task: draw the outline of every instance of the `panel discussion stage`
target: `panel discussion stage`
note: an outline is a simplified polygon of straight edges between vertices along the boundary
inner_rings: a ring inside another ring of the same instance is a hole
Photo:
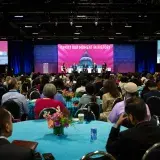
[[[60,44],[56,45],[36,45],[34,48],[34,68],[35,72],[46,73],[64,73],[81,72],[96,73],[100,73],[106,71],[110,71],[115,73],[119,72],[120,73],[135,72],[135,46],[133,45],[123,45],[103,44]]]

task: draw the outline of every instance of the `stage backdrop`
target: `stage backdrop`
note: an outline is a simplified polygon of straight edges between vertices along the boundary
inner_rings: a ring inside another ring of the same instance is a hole
[[[35,72],[45,73],[43,72],[47,70],[48,70],[48,73],[57,73],[58,68],[57,67],[58,54],[56,53],[58,52],[57,49],[57,45],[36,45],[34,48],[34,57]]]
[[[114,72],[117,73],[119,72],[120,73],[135,72],[135,45],[114,45]]]
[[[105,61],[110,69],[111,68],[113,71],[113,45],[111,44],[59,44],[58,47],[58,71],[60,74],[61,70],[61,66],[62,66],[64,62],[67,68],[71,67],[75,62],[78,65],[82,66],[83,64],[87,64],[90,66],[94,63],[95,63],[99,66],[103,66],[102,65]]]

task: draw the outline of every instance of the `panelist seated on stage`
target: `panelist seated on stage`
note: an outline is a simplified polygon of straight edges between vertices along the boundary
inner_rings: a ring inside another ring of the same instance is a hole
[[[62,72],[66,73],[66,68],[65,63],[63,63],[62,68]]]
[[[72,66],[73,71],[77,71],[77,65],[74,63]]]
[[[95,63],[94,62],[93,67],[91,72],[94,73],[98,73],[97,64]]]
[[[88,64],[84,64],[83,67],[83,72],[89,73],[88,72]]]

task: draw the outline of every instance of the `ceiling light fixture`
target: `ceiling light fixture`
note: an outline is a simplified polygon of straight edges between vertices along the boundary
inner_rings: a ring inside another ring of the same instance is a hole
[[[84,15],[77,15],[77,18],[86,18],[86,16]]]
[[[117,32],[116,35],[121,35],[123,33]]]
[[[15,15],[17,16],[13,16],[16,18],[23,18],[23,15]]]
[[[58,24],[57,20],[55,23],[55,26],[59,25]]]
[[[80,38],[72,38],[76,40]]]
[[[77,28],[82,28],[82,26],[74,26]]]
[[[113,37],[109,37],[110,40],[113,40],[115,38]]]
[[[132,26],[130,25],[125,25],[125,28],[132,28]]]
[[[40,37],[36,39],[41,40],[44,38]]]
[[[37,32],[35,32],[31,34],[35,35],[39,35],[38,34]]]
[[[25,28],[32,28],[32,26],[30,25],[25,25]]]
[[[77,32],[73,34],[78,35],[81,33]]]
[[[70,25],[73,26],[73,20],[70,20]]]
[[[3,40],[4,40],[8,39],[5,37],[0,38]]]

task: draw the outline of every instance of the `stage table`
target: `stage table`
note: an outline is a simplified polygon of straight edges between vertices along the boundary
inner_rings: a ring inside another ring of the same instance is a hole
[[[75,123],[74,125],[64,129],[65,136],[60,137],[53,135],[53,131],[52,129],[48,129],[47,122],[44,120],[35,120],[33,121],[27,121],[16,123],[13,126],[13,134],[9,139],[10,141],[17,140],[25,140],[36,141],[39,143],[37,147],[36,151],[41,153],[51,153],[55,156],[56,160],[78,160],[84,155],[87,153],[98,150],[105,151],[105,147],[108,136],[110,132],[110,130],[113,124],[105,122],[97,121],[93,121],[90,123],[86,124],[86,121],[82,124]],[[91,128],[97,128],[97,140],[93,142],[90,141],[90,136]],[[125,130],[125,128],[121,126],[121,130]]]

